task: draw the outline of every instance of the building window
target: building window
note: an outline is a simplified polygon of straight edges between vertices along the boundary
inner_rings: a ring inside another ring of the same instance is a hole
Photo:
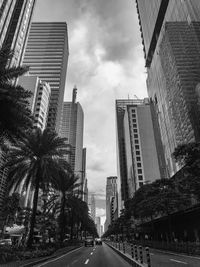
[[[135,113],[135,109],[134,110],[133,108],[132,113]]]
[[[137,128],[137,124],[134,123],[133,126],[135,128]]]
[[[139,140],[137,139],[135,139],[135,143],[138,144],[139,144]]]
[[[138,132],[137,129],[132,130],[135,132],[133,133],[137,133]]]
[[[132,114],[132,118],[136,118],[136,114]]]
[[[138,179],[141,180],[143,180],[143,176],[142,175],[138,175]]]
[[[134,134],[134,138],[138,138],[138,134]]]
[[[141,157],[136,157],[137,162],[138,161],[141,161]]]
[[[137,167],[141,167],[141,163],[137,163]]]
[[[140,151],[136,151],[136,155],[140,155]]]
[[[139,182],[139,187],[143,186],[143,182]]]
[[[136,119],[132,119],[132,122],[135,123],[136,123]]]
[[[138,169],[138,174],[142,174],[142,169]]]
[[[139,145],[135,145],[135,149],[139,149]]]

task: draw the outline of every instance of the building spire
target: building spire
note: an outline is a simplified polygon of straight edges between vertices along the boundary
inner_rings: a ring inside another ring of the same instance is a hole
[[[74,85],[72,97],[72,103],[76,103],[76,101],[77,89],[76,85]]]

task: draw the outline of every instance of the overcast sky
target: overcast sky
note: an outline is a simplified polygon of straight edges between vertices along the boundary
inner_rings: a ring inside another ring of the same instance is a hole
[[[97,215],[102,216],[102,223],[105,219],[105,199],[106,177],[117,175],[116,140],[115,99],[133,98],[135,94],[139,98],[147,97],[146,88],[146,77],[142,47],[137,14],[135,6],[135,1],[129,0],[37,0],[33,21],[66,21],[68,26],[69,48],[69,58],[65,94],[65,101],[71,101],[71,95],[74,84],[78,89],[77,100],[82,105],[84,112],[84,145],[87,149],[87,174],[89,191],[96,194]]]

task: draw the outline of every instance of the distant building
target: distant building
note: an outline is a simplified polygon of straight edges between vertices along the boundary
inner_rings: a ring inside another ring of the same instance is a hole
[[[47,124],[48,112],[50,100],[51,90],[49,84],[46,82],[41,81],[37,76],[21,76],[18,81],[19,86],[20,85],[27,90],[28,90],[32,92],[32,96],[29,101],[30,101],[30,108],[34,117],[34,126],[41,128],[41,130],[44,130]]]
[[[1,15],[0,24],[0,47],[7,47],[5,48],[15,51],[14,56],[10,64],[11,65],[17,66],[21,65],[25,48],[30,27],[31,21],[36,0],[5,0],[7,1],[0,0],[0,17]]]
[[[117,181],[117,177],[115,176],[109,176],[111,177],[107,177],[106,192],[106,217],[105,226],[104,230],[107,231],[108,227],[118,216],[118,204]]]
[[[100,238],[101,234],[101,217],[96,217],[96,220],[95,218],[97,232]]]
[[[77,90],[76,88],[73,88],[72,102],[64,102],[63,107],[60,126],[59,131],[59,135],[66,138],[68,144],[70,145],[71,149],[71,153],[68,158],[68,160],[71,166],[73,172],[79,177],[80,181],[81,182],[85,182],[83,181],[85,174],[86,154],[86,150],[87,149],[83,150],[83,138],[84,118],[84,114],[81,106],[79,102],[76,102],[76,98]],[[82,191],[83,187],[81,187]]]
[[[96,206],[95,197],[93,193],[91,196],[91,216],[94,222],[95,222],[96,214]]]
[[[84,192],[83,199],[88,205],[88,190],[87,179],[85,179],[83,191]]]
[[[68,39],[67,24],[64,22],[32,22],[24,57],[23,64],[30,66],[29,70],[29,74],[37,76],[43,81],[49,83],[51,90],[51,94],[49,111],[48,116],[47,128],[54,130],[59,131],[60,121],[61,117],[62,107],[64,96],[65,84],[69,52],[68,47]]]
[[[116,101],[116,110],[117,132],[117,142],[118,176],[119,204],[119,211],[123,208],[124,202],[130,198],[138,187],[144,182],[144,169],[138,166],[144,166],[143,160],[145,160],[146,164],[145,170],[146,174],[146,180],[158,179],[165,176],[165,162],[158,128],[155,113],[148,99],[121,99]],[[155,153],[151,159],[153,163],[154,161],[155,169],[151,166],[151,171],[148,172],[146,151],[148,152],[148,158],[151,152]],[[149,138],[154,139],[153,143],[148,142]],[[140,161],[136,161],[140,156]],[[150,178],[147,178],[150,173],[151,172]],[[136,150],[137,148],[137,155],[136,156]]]
[[[155,138],[152,118],[151,113],[151,108],[148,99],[144,99],[141,103],[137,104],[137,103],[126,106],[124,117],[124,138],[125,144],[126,166],[128,193],[129,198],[132,198],[135,192],[139,187],[148,182],[152,182],[156,180],[161,178],[161,174],[159,166],[158,156],[156,148]]]

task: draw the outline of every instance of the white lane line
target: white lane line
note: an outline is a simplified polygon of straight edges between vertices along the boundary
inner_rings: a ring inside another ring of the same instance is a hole
[[[172,259],[169,260],[171,261],[183,264],[187,265],[189,263],[185,262]]]
[[[92,250],[95,251],[95,248]]]
[[[91,252],[90,255],[93,255],[93,252]]]
[[[84,264],[88,264],[89,260],[90,259],[87,259]]]
[[[36,266],[39,267],[40,267],[45,265],[51,262],[57,261],[58,260],[76,251],[82,248],[81,246],[80,248],[78,248],[67,253],[59,257],[45,262],[39,265]]]

